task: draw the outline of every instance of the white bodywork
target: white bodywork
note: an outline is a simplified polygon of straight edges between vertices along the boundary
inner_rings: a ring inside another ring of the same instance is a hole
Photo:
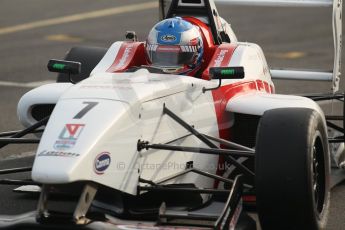
[[[200,132],[217,138],[219,134],[214,98],[211,91],[202,92],[202,88],[212,88],[219,84],[217,80],[208,81],[185,76],[153,74],[144,69],[131,73],[107,73],[106,71],[112,63],[122,43],[117,41],[111,47],[100,63],[96,67],[89,78],[75,85],[58,83],[39,87],[24,95],[18,106],[18,115],[23,125],[28,126],[35,122],[30,113],[30,109],[36,104],[57,104],[43,134],[36,156],[32,172],[33,180],[45,184],[62,184],[80,181],[92,181],[123,192],[136,195],[139,178],[156,181],[185,170],[187,163],[193,162],[193,167],[212,173],[216,173],[218,160],[218,156],[205,154],[159,150],[137,151],[137,141],[142,140],[157,143],[197,147],[206,147],[201,141],[189,133],[171,118],[163,113],[164,105]],[[312,108],[322,113],[313,101],[292,96],[270,95],[274,92],[269,88],[264,93],[234,95],[227,103],[225,112],[231,112],[261,115],[264,111],[280,107],[305,107]],[[258,45],[247,43],[239,43],[228,66],[243,66],[246,74],[245,79],[224,80],[221,87],[242,82],[255,82],[259,80],[274,88],[263,52]],[[213,180],[194,174],[188,174],[168,182],[171,183],[192,183],[199,187],[213,187]],[[92,102],[93,107],[85,112],[85,106]],[[254,91],[262,91],[258,86]]]
[[[62,83],[60,84],[50,84],[39,87],[26,93],[21,99],[18,104],[17,115],[21,123],[26,127],[28,127],[36,123],[38,121],[33,118],[31,113],[34,106],[40,104],[56,104],[60,97],[68,88],[73,85],[70,83]]]
[[[218,136],[218,131],[212,97],[210,93],[203,94],[200,89],[206,85],[215,86],[212,83],[184,76],[159,75],[151,74],[146,70],[140,70],[134,73],[113,74],[109,73],[97,74],[81,83],[69,88],[60,98],[47,125],[39,146],[35,162],[33,167],[32,178],[36,181],[47,184],[60,184],[78,181],[91,180],[115,189],[135,195],[139,177],[155,181],[184,170],[187,162],[193,161],[194,166],[215,174],[217,160],[217,156],[195,154],[191,153],[162,151],[154,150],[137,152],[137,143],[139,139],[157,143],[167,143],[188,134],[181,126],[167,116],[162,114],[164,105],[176,113],[189,123],[195,126],[199,131],[212,136]],[[80,129],[75,145],[64,149],[55,145],[66,132],[65,128],[66,124],[83,125]],[[111,160],[109,167],[101,175],[95,171],[96,157],[102,153],[109,153]],[[186,176],[170,183],[193,182],[200,186],[209,186],[213,182],[204,178]],[[190,146],[203,146],[195,137],[189,136],[172,143],[179,145]],[[98,104],[80,119],[72,119],[85,107],[84,102],[93,102]],[[37,89],[42,91],[44,87]]]
[[[227,111],[238,113],[248,114],[262,116],[264,112],[272,109],[285,108],[309,108],[318,111],[323,116],[323,112],[319,106],[310,99],[304,97],[288,95],[270,94],[259,92],[258,93],[248,94],[239,96],[233,99],[228,103],[226,107]]]

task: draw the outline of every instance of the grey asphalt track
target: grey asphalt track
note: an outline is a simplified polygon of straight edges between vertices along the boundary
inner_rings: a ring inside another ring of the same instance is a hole
[[[135,30],[140,40],[144,40],[148,32],[157,20],[158,16],[158,9],[147,9],[140,11],[90,19],[15,32],[7,34],[0,34],[0,131],[16,130],[21,128],[16,116],[16,105],[21,96],[31,89],[19,86],[4,86],[3,82],[13,82],[24,83],[51,80],[55,80],[56,75],[47,72],[46,67],[47,61],[52,58],[62,58],[69,49],[74,46],[93,46],[108,47],[115,41],[124,39],[124,35],[127,30]],[[331,20],[331,14],[329,9],[286,8],[288,9],[274,8],[225,7],[221,6],[219,10],[221,15],[230,22],[240,41],[254,42],[260,45],[265,52],[270,67],[281,67],[328,70],[332,69],[333,54]],[[114,7],[147,2],[138,0],[49,0],[2,0],[0,4],[0,29],[26,23]],[[328,230],[340,230],[345,229],[345,183],[342,183],[332,191],[331,207]],[[319,83],[283,81],[275,81],[277,93],[297,94],[302,93],[328,92],[331,86],[326,83]],[[0,214],[12,214],[35,209],[35,205],[24,198],[20,204],[14,203],[14,198],[18,198],[18,195],[12,194],[9,187],[0,187]],[[7,158],[14,154],[26,155],[35,149],[34,144],[29,146],[9,147],[0,150],[1,157]],[[28,158],[17,163],[21,165],[28,165],[32,159]],[[1,168],[11,167],[7,160],[0,163]],[[332,114],[331,106],[325,104],[325,109],[328,114]],[[334,105],[333,111],[338,112],[342,108],[338,105]],[[341,90],[344,91],[345,79],[341,84]]]

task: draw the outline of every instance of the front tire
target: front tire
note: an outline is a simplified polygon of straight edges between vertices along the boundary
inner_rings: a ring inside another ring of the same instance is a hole
[[[255,164],[256,178],[257,207],[261,226],[264,230],[277,229],[305,229],[316,230],[325,228],[326,224],[330,201],[330,164],[327,135],[325,125],[320,114],[314,110],[302,108],[286,108],[282,109],[276,109],[265,112],[260,122],[257,134],[256,149],[256,160]]]

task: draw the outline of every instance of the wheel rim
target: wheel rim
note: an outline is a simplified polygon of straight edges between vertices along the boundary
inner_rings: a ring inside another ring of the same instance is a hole
[[[319,137],[315,140],[315,141],[314,145],[312,149],[312,159],[311,157],[312,163],[312,168],[311,166],[312,172],[312,185],[313,199],[315,206],[316,209],[319,215],[322,213],[324,205],[325,199],[325,166],[323,146],[321,141]]]

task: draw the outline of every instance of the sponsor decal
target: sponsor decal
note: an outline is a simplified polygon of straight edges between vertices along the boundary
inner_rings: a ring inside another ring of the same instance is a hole
[[[136,51],[142,44],[143,43],[124,42],[121,46],[117,54],[113,63],[106,71],[107,72],[111,72],[111,73],[119,71],[126,69],[131,62],[131,61],[135,59],[135,57],[134,55]]]
[[[41,152],[36,156],[41,157],[78,157],[81,155],[76,153],[70,152],[55,151],[51,151],[45,150]]]
[[[94,170],[96,174],[100,175],[104,174],[104,173],[110,165],[111,164],[111,160],[110,153],[108,152],[102,152],[102,153],[98,155],[95,159],[94,164]]]
[[[162,36],[161,35],[161,40],[165,42],[175,42],[177,40],[176,36],[167,34]]]
[[[54,147],[57,150],[64,150],[68,149],[73,148],[82,132],[82,131],[85,126],[84,124],[66,124],[59,136],[59,139],[55,142]]]
[[[265,92],[265,87],[264,83],[260,80],[258,80],[257,82],[256,80],[257,88],[260,92],[261,91]]]
[[[123,55],[119,61],[119,62],[115,67],[115,68],[120,69],[124,67],[129,59],[129,58],[132,54],[132,52],[133,46],[128,46],[124,51]]]
[[[219,67],[222,66],[222,63],[226,55],[229,51],[224,49],[220,51],[217,57],[214,62],[215,62],[213,66],[215,67]]]

